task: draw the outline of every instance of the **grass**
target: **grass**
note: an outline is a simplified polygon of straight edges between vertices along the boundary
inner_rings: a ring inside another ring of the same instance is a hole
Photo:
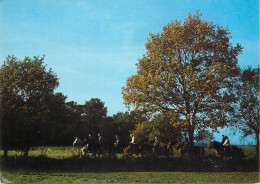
[[[36,156],[45,156],[51,158],[55,158],[60,159],[69,158],[75,156],[79,154],[79,149],[72,147],[34,147],[29,150],[29,157]],[[19,151],[8,151],[8,156],[23,156],[23,152]],[[0,151],[0,156],[3,156],[3,150]]]
[[[196,172],[100,172],[96,173],[70,172],[52,172],[20,171],[16,171],[12,170],[10,171],[3,171],[2,173],[6,178],[12,182],[17,183],[255,183],[259,182],[259,176],[258,172],[210,172],[206,173]]]

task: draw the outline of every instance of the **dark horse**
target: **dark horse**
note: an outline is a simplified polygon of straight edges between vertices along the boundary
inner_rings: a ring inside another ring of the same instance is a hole
[[[153,156],[164,156],[169,157],[174,154],[173,151],[173,150],[172,146],[168,145],[164,146],[160,147],[162,146],[154,147],[153,145],[152,150]]]
[[[87,142],[87,143],[85,147],[86,152],[92,153],[93,157],[94,156],[97,154],[99,158],[99,155],[103,155],[104,157],[104,154],[108,154],[108,155],[114,151],[113,149],[113,145],[114,146],[112,142],[104,141],[102,143],[96,142],[90,141],[92,142]]]
[[[212,143],[211,141],[208,147],[209,149],[214,148],[216,151],[216,155],[217,157],[222,159],[225,156],[230,156],[235,159],[239,159],[244,157],[244,153],[243,153],[242,149],[235,146],[228,146],[225,151],[224,148],[224,146],[220,143],[216,141],[213,141]]]

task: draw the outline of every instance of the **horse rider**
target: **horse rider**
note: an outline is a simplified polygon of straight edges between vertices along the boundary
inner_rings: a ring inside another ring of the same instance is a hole
[[[131,140],[130,145],[133,144],[131,145],[135,144],[135,139],[134,134],[130,134]]]
[[[228,136],[225,136],[225,139],[223,144],[224,148],[224,152],[226,152],[228,149],[230,145],[230,142]]]
[[[119,144],[120,139],[119,138],[116,134],[115,137],[114,147],[117,148]]]
[[[103,142],[103,138],[99,132],[98,134],[98,138],[97,143],[101,145]]]
[[[159,145],[159,141],[157,137],[158,136],[155,136],[154,141],[153,147],[153,151],[154,153],[157,149],[158,150]]]
[[[138,150],[138,146],[135,141],[135,135],[134,134],[130,134],[131,140],[130,144],[129,142],[129,147],[133,150]]]
[[[92,144],[93,142],[93,140],[91,134],[89,132],[88,137],[88,144]]]
[[[98,139],[96,143],[97,143],[97,149],[99,153],[102,153],[102,150],[103,138],[99,132],[98,134]]]

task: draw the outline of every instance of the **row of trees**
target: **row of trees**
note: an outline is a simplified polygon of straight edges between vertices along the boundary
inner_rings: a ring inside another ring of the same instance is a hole
[[[1,93],[1,148],[4,149],[6,154],[8,150],[22,150],[27,154],[31,146],[58,145],[72,145],[75,136],[85,138],[90,132],[94,137],[100,131],[107,139],[112,140],[114,135],[117,134],[122,137],[122,141],[128,141],[129,131],[134,129],[134,121],[127,112],[123,113],[119,112],[111,117],[107,116],[107,109],[99,98],[93,98],[81,105],[73,101],[66,102],[67,97],[60,93],[53,92],[59,86],[58,78],[51,69],[47,69],[47,67],[44,63],[44,57],[25,57],[22,61],[13,56],[8,56],[4,62],[0,71]]]
[[[242,71],[238,65],[237,57],[242,51],[242,47],[238,44],[233,47],[230,41],[231,36],[227,29],[201,20],[201,14],[197,13],[193,16],[189,15],[183,24],[178,21],[172,22],[163,28],[163,32],[159,34],[151,34],[146,45],[147,51],[137,64],[137,74],[129,77],[122,91],[124,102],[129,109],[130,113],[120,112],[112,116],[107,116],[107,109],[101,99],[93,98],[81,105],[73,101],[66,103],[66,97],[61,93],[54,93],[59,84],[57,77],[52,70],[47,68],[43,61],[44,57],[25,58],[20,60],[13,56],[8,56],[0,69],[1,95],[1,147],[6,150],[15,149],[20,149],[28,153],[30,146],[55,145],[70,145],[76,135],[84,139],[89,133],[96,135],[100,131],[107,140],[112,140],[117,133],[123,142],[129,142],[129,133],[132,132],[136,134],[137,141],[151,142],[156,135],[163,142],[175,139],[182,139],[185,134],[189,137],[190,144],[194,145],[194,139],[201,140],[212,136],[207,130],[217,131],[218,127],[235,126],[246,136],[254,134],[256,138],[258,156],[259,134],[259,69],[246,68]]]

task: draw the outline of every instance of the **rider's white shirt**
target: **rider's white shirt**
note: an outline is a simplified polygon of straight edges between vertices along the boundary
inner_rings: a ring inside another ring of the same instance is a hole
[[[227,138],[223,144],[223,146],[229,146],[230,144],[229,138],[228,140]]]
[[[131,142],[133,145],[134,143],[134,137],[133,135]]]

